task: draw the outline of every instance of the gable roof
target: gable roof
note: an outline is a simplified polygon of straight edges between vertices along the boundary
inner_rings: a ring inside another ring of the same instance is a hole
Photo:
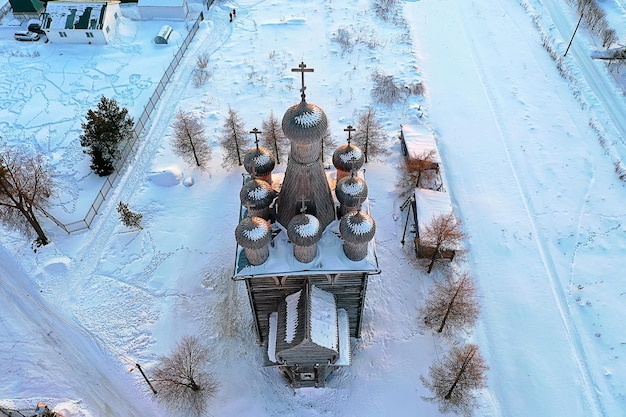
[[[44,20],[46,29],[87,29],[98,30],[102,29],[102,24],[108,1],[82,1],[78,2],[66,1],[56,1],[54,2],[49,2],[46,8],[46,15],[50,20]]]

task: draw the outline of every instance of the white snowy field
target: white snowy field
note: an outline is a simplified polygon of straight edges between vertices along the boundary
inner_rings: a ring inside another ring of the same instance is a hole
[[[41,400],[70,416],[141,416],[163,414],[134,365],[139,362],[146,371],[184,335],[199,335],[214,353],[212,370],[221,383],[209,411],[213,416],[323,416],[440,415],[418,378],[446,351],[448,343],[418,330],[417,308],[438,272],[428,276],[414,262],[411,245],[400,246],[405,216],[394,184],[401,159],[397,135],[402,123],[427,123],[434,129],[445,168],[445,185],[468,234],[466,260],[454,265],[477,278],[483,312],[477,327],[463,338],[478,343],[490,369],[477,416],[613,417],[626,410],[626,342],[619,326],[624,313],[626,250],[626,191],[612,164],[624,154],[625,98],[600,63],[587,59],[594,44],[584,30],[578,32],[572,52],[564,62],[573,79],[563,80],[542,44],[541,32],[549,34],[562,55],[577,20],[569,2],[541,0],[420,0],[399,5],[400,23],[384,23],[372,13],[369,1],[244,0],[217,3],[211,8],[122,179],[89,231],[68,235],[42,217],[52,243],[33,252],[27,238],[4,228],[0,243],[0,406],[27,410]],[[399,84],[425,83],[426,97],[413,97],[391,108],[375,106],[388,136],[389,156],[366,165],[372,215],[377,222],[376,242],[382,274],[369,279],[362,338],[354,341],[353,365],[334,374],[326,389],[291,390],[274,370],[261,368],[262,350],[255,343],[244,288],[231,280],[242,169],[223,170],[217,141],[229,106],[240,114],[251,131],[273,112],[278,118],[299,99],[299,76],[289,71],[303,61],[316,72],[306,75],[307,100],[324,108],[336,143],[345,142],[344,127],[356,124],[356,114],[372,102],[370,77],[374,69],[394,75]],[[163,22],[137,22],[135,6],[126,6],[117,42],[105,47],[18,43],[11,38],[16,23],[6,16],[0,26],[0,129],[3,141],[47,154],[59,180],[59,198],[53,202],[53,213],[67,222],[82,219],[101,180],[89,173],[89,162],[77,143],[83,117],[104,93],[138,115],[177,47],[175,41],[164,49],[149,42]],[[201,117],[215,149],[209,173],[197,171],[173,155],[169,145],[170,125],[178,108]],[[120,200],[143,215],[143,231],[130,230],[121,225],[114,207]],[[626,10],[618,0],[602,1],[622,40],[626,34]],[[203,87],[194,88],[191,75],[198,55],[207,53],[212,77]],[[346,52],[332,39],[341,27],[359,41]],[[171,22],[181,40],[187,24]],[[228,13],[235,6],[238,16],[229,24]],[[195,14],[203,5],[192,3]]]

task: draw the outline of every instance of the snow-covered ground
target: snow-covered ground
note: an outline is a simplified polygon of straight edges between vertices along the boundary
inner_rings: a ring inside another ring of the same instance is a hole
[[[404,221],[394,184],[401,153],[397,137],[401,123],[427,123],[435,131],[454,208],[468,232],[466,261],[457,264],[477,279],[483,312],[477,328],[465,337],[479,345],[490,369],[478,416],[608,417],[622,415],[626,405],[626,367],[622,358],[626,344],[620,328],[626,290],[622,277],[626,264],[625,190],[612,166],[624,153],[625,96],[610,82],[602,63],[586,61],[593,43],[582,30],[565,62],[573,80],[563,80],[542,44],[541,32],[548,33],[562,55],[577,19],[568,1],[526,0],[422,0],[401,4],[399,24],[384,23],[373,15],[369,1],[241,0],[212,6],[123,177],[89,231],[68,235],[44,219],[52,243],[34,252],[22,236],[5,228],[0,243],[0,406],[32,409],[40,399],[71,416],[163,415],[136,368],[138,362],[146,371],[184,335],[199,335],[211,349],[220,390],[211,404],[210,415],[275,416],[324,416],[439,415],[436,405],[421,400],[427,393],[418,378],[446,350],[446,343],[418,330],[417,309],[436,274],[428,275],[415,265],[411,247],[400,246]],[[274,370],[261,369],[262,351],[254,342],[247,300],[241,284],[231,281],[242,169],[222,170],[217,140],[229,106],[240,114],[251,131],[273,112],[278,118],[299,99],[299,77],[289,71],[302,60],[316,71],[307,76],[307,100],[325,109],[335,141],[343,143],[345,126],[356,123],[356,113],[372,103],[370,74],[375,70],[393,74],[400,83],[424,82],[427,93],[392,107],[376,106],[389,138],[389,156],[366,165],[372,215],[377,222],[376,242],[382,274],[369,279],[362,338],[355,341],[352,366],[336,372],[325,389],[291,390]],[[77,143],[83,117],[104,93],[139,115],[189,25],[172,21],[176,34],[170,46],[154,46],[151,41],[163,22],[137,22],[135,6],[127,6],[117,42],[101,47],[15,42],[12,37],[16,22],[6,17],[0,26],[0,123],[3,141],[48,154],[59,180],[60,194],[51,211],[63,221],[81,220],[102,181],[89,173],[89,162]],[[214,162],[208,174],[193,169],[172,154],[169,139],[172,116],[179,108],[201,117],[215,149]],[[141,232],[122,227],[114,207],[120,200],[144,215]],[[199,54],[208,54],[212,77],[203,87],[194,88],[191,75]],[[360,40],[346,52],[332,38],[343,27]],[[623,4],[604,0],[612,22],[626,22]],[[229,24],[228,11],[237,7],[236,19]],[[203,7],[192,2],[194,14]]]

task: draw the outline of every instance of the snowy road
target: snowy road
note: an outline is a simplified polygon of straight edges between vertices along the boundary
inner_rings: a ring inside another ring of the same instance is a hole
[[[465,221],[470,237],[470,270],[477,275],[483,294],[483,318],[477,335],[493,370],[490,374],[491,411],[494,415],[513,416],[543,415],[548,416],[613,416],[622,413],[610,397],[598,393],[610,391],[605,379],[595,368],[589,350],[593,348],[581,333],[589,331],[572,312],[570,284],[578,278],[571,274],[576,255],[558,247],[564,236],[581,236],[586,217],[603,208],[590,207],[593,195],[607,193],[597,181],[610,173],[610,159],[602,156],[600,147],[586,123],[590,116],[580,109],[564,80],[557,75],[555,65],[541,46],[539,35],[528,37],[533,31],[531,20],[520,5],[509,1],[492,2],[445,0],[437,2],[425,1],[408,6],[418,52],[424,62],[424,71],[431,104],[430,120],[437,131],[449,188],[458,213]],[[622,124],[626,119],[620,99],[592,64],[585,69],[601,93],[597,100],[608,103],[607,111]],[[581,58],[586,53],[581,45],[575,45],[575,54]],[[445,18],[449,21],[445,27],[436,24]],[[555,224],[565,224],[567,229],[559,230]],[[568,189],[564,184],[578,184]]]

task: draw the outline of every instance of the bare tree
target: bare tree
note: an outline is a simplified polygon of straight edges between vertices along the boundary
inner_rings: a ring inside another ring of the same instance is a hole
[[[422,376],[420,378],[425,387],[432,392],[433,397],[424,397],[425,400],[438,403],[440,412],[445,413],[449,412],[471,416],[478,405],[476,391],[486,386],[486,379],[485,372],[489,369],[481,355],[478,346],[472,343],[462,347],[453,347],[442,360],[431,365],[429,372],[429,379]]]
[[[169,356],[161,357],[153,372],[154,376],[153,381],[157,394],[157,398],[172,409],[184,413],[202,414],[206,409],[209,401],[215,394],[217,390],[217,384],[206,368],[209,362],[209,350],[201,344],[200,340],[193,336],[186,336],[179,342]]]
[[[619,40],[619,38],[615,30],[611,28],[608,28],[602,31],[602,35],[603,47],[607,48],[608,49],[611,45]]]
[[[337,147],[337,143],[332,137],[330,129],[328,127],[322,139],[320,150],[320,157],[323,164],[326,157],[331,156]]]
[[[400,166],[396,186],[400,196],[407,199],[414,191],[416,187],[438,190],[442,187],[439,180],[438,169],[438,165],[436,161],[436,153],[434,149],[429,151],[425,151],[421,154],[413,158]]]
[[[366,164],[369,158],[371,158],[388,154],[386,147],[386,140],[384,132],[380,123],[376,117],[376,112],[374,108],[369,105],[358,117],[358,121],[353,139],[354,144],[360,147],[364,154]]]
[[[199,120],[194,116],[179,110],[176,115],[173,125],[174,133],[171,143],[175,154],[181,157],[190,164],[194,164],[202,169],[207,169],[211,158],[212,150],[209,144],[203,128]]]
[[[143,229],[141,222],[143,215],[140,213],[133,212],[128,206],[127,204],[120,201],[117,208],[117,212],[119,213],[121,222],[126,226],[130,228]]]
[[[451,275],[446,275],[442,281],[435,283],[426,298],[425,303],[419,310],[419,316],[423,318],[422,326],[428,329],[448,335],[454,334],[457,330],[472,327],[478,318],[480,310],[476,288],[473,278],[465,271],[458,277]]]
[[[427,249],[428,257],[430,261],[427,272],[431,272],[437,259],[442,258],[448,258],[444,252],[447,251],[454,251],[468,235],[462,230],[462,222],[455,218],[454,214],[450,212],[451,213],[434,216],[430,222],[420,232],[418,244]]]
[[[54,191],[53,180],[49,169],[40,154],[33,156],[26,153],[5,148],[0,154],[0,221],[6,224],[27,232],[32,229],[37,235],[36,241],[38,245],[46,245],[49,241],[35,214],[35,210],[43,211]]]
[[[244,123],[237,113],[229,107],[228,116],[224,124],[222,136],[220,140],[220,143],[224,150],[224,153],[222,166],[225,168],[230,168],[236,164],[240,166],[242,165],[243,155],[243,151],[249,147],[248,131],[244,127]]]
[[[275,117],[272,110],[268,119],[264,120],[262,123],[262,130],[264,134],[261,139],[263,146],[273,150],[275,155],[277,164],[280,164],[280,157],[287,152],[289,144],[289,140],[285,137],[279,122]]]

